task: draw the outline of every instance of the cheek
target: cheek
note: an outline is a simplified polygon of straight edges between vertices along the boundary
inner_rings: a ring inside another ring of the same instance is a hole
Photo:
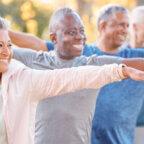
[[[74,40],[72,38],[66,37],[62,39],[64,40],[62,42],[63,46],[63,49],[64,47],[66,51],[69,51],[71,47],[71,46],[74,42]]]
[[[111,36],[112,38],[116,30],[114,29],[116,28],[110,27],[109,27],[105,29],[105,35],[106,35],[111,38]]]
[[[114,35],[115,35],[113,31],[114,30],[109,30],[105,32],[105,37],[106,35],[107,39],[111,40],[109,39],[113,39]]]
[[[12,58],[13,56],[13,51],[11,49],[10,51],[9,61],[9,63]]]

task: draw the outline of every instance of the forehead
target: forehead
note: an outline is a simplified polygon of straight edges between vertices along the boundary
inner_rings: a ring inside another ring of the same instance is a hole
[[[0,41],[2,42],[6,42],[10,40],[8,33],[8,32],[9,31],[5,30],[0,29]]]
[[[60,28],[68,28],[66,29],[71,28],[77,28],[84,27],[83,23],[81,19],[77,14],[73,13],[74,14],[66,15],[65,15],[61,20],[59,24]]]
[[[125,22],[129,23],[129,17],[127,13],[121,12],[117,12],[113,14],[109,17],[108,21],[113,21],[111,20],[121,22]]]

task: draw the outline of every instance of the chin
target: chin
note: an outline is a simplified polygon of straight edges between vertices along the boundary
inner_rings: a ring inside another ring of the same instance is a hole
[[[0,65],[1,69],[0,67],[0,73],[3,73],[7,71],[8,69],[8,65],[3,65],[5,66]]]
[[[80,51],[76,53],[75,56],[81,56],[82,55],[82,51]]]
[[[9,69],[7,68],[0,70],[0,73],[4,73]]]
[[[117,42],[118,47],[121,46],[126,42],[124,41],[121,41]]]

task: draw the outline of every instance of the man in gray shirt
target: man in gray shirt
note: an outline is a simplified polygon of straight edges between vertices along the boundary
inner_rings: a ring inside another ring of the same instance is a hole
[[[90,144],[91,124],[94,110],[95,106],[96,93],[98,93],[98,90],[94,90],[88,89],[90,90],[83,90],[73,93],[69,93],[69,97],[66,97],[66,95],[60,96],[62,97],[49,98],[40,102],[37,109],[36,121],[35,134],[35,144]],[[42,51],[37,52],[33,50],[19,49],[14,49],[14,58],[21,61],[26,65],[33,68],[38,69],[51,69],[80,66],[85,65],[100,65],[114,63],[120,63],[124,60],[116,57],[102,56],[98,57],[94,55],[90,57],[80,56],[82,52],[86,39],[84,28],[83,24],[78,14],[72,10],[68,8],[63,8],[56,11],[53,15],[50,22],[50,37],[54,44],[55,50],[48,53],[46,52],[40,52]]]

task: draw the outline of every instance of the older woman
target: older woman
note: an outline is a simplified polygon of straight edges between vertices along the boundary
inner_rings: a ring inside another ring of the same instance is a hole
[[[36,108],[38,101],[49,96],[53,96],[64,93],[86,88],[91,88],[96,89],[106,84],[114,81],[118,81],[125,78],[130,77],[137,80],[144,80],[144,73],[138,70],[128,67],[124,65],[119,65],[115,64],[102,66],[101,67],[97,66],[88,66],[77,68],[72,68],[66,69],[39,71],[41,70],[33,70],[28,68],[19,62],[11,59],[11,42],[8,34],[7,27],[7,23],[4,19],[0,18],[0,75],[1,89],[2,95],[0,98],[3,107],[0,107],[0,113],[1,117],[0,122],[0,143],[5,144],[34,144],[34,126],[35,114]]]

